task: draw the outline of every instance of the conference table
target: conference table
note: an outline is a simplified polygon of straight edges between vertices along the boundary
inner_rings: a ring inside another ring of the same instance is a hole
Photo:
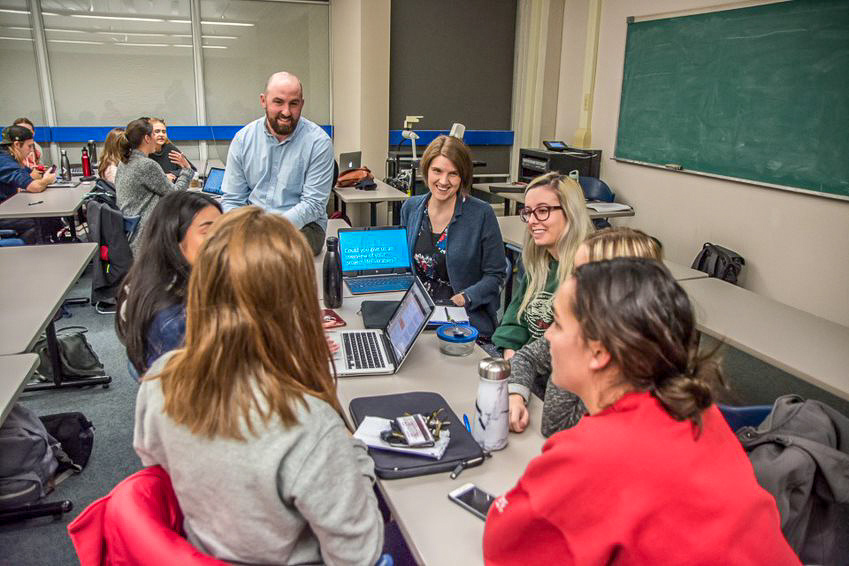
[[[392,215],[390,223],[394,225],[400,223],[400,203],[410,198],[406,193],[397,189],[378,179],[373,179],[377,187],[373,190],[362,190],[351,187],[334,187],[334,210],[341,210],[342,214],[347,215],[347,204],[370,204],[370,226],[375,226],[377,222],[377,212],[376,205],[382,201],[390,204]],[[341,201],[341,209],[338,202]]]
[[[92,181],[82,182],[73,187],[49,187],[40,193],[20,192],[0,203],[0,219],[34,218],[35,219],[64,217],[68,219],[72,240],[77,241],[75,217],[86,196],[94,187],[95,183]],[[39,230],[40,243],[43,243],[43,231]]]
[[[80,276],[98,248],[95,243],[72,243],[62,245],[43,245],[0,248],[0,273],[4,273],[4,281],[7,291],[0,294],[0,356],[29,352],[44,331],[53,367],[54,382],[27,386],[28,391],[68,387],[78,387],[92,385],[108,385],[112,378],[106,375],[64,381],[58,356],[58,347],[53,319],[68,291]]]

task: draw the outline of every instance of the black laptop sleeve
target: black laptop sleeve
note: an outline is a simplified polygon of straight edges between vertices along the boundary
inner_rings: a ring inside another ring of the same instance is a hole
[[[353,399],[348,407],[356,428],[366,416],[372,416],[393,419],[406,413],[420,413],[426,415],[442,407],[444,411],[439,415],[444,420],[449,421],[450,441],[443,458],[438,460],[369,448],[369,453],[373,459],[377,476],[383,479],[403,478],[452,471],[459,463],[479,458],[480,462],[466,466],[473,467],[483,462],[483,451],[442,396],[431,392],[411,392]]]

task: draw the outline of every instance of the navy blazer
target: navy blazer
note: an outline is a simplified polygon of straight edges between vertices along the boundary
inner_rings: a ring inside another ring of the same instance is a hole
[[[501,291],[506,275],[506,261],[503,241],[494,212],[489,204],[476,198],[459,194],[456,202],[454,216],[449,224],[446,249],[446,265],[450,284],[455,293],[465,292],[467,299],[465,307],[472,325],[477,328],[481,336],[490,337],[497,326],[497,312]],[[430,193],[409,198],[403,205],[401,211],[401,225],[406,228],[409,248],[412,256],[421,226],[425,210],[431,195]]]

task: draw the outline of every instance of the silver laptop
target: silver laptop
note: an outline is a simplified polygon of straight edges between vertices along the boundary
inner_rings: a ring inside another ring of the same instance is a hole
[[[339,164],[339,171],[343,172],[350,169],[360,168],[361,164],[361,151],[345,153],[340,153]]]
[[[435,308],[433,301],[419,280],[415,278],[414,284],[408,290],[383,329],[361,330],[344,330],[328,333],[341,347],[334,355],[334,363],[337,375],[344,376],[393,374],[397,372],[408,355],[418,337],[424,329]]]

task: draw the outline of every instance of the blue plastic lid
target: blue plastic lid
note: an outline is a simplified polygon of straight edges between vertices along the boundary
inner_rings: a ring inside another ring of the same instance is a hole
[[[476,340],[478,336],[478,330],[472,326],[461,324],[446,324],[437,328],[437,334],[440,339],[447,342],[458,343],[468,343]]]

